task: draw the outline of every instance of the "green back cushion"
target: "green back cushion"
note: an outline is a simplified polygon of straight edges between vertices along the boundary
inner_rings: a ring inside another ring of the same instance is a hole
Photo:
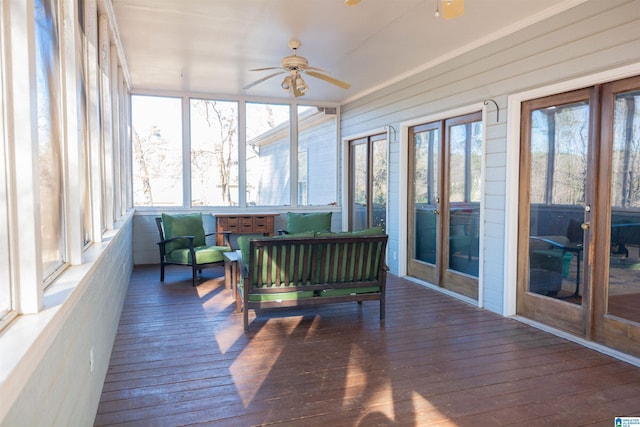
[[[373,227],[355,231],[335,232],[319,232],[315,235],[318,237],[338,237],[345,236],[343,237],[356,236],[367,236],[384,235],[383,230],[381,226],[376,226],[378,227]]]
[[[325,275],[329,275],[335,278],[337,274],[340,281],[350,281],[354,279],[353,271],[361,272],[363,280],[373,279],[377,273],[379,265],[380,254],[378,247],[374,250],[370,247],[370,251],[369,255],[366,259],[362,259],[360,265],[355,266],[357,250],[364,251],[364,242],[350,245],[347,251],[348,256],[344,256],[337,262],[333,265],[327,265],[323,266]],[[378,226],[350,232],[324,233],[317,233],[317,237],[341,237],[364,236],[375,236],[384,234],[382,227]],[[348,278],[346,273],[347,269],[347,259],[351,260],[349,267],[351,272]],[[339,248],[334,248],[334,258],[339,259]]]
[[[275,262],[277,251],[286,250],[278,245],[270,247],[272,257],[266,250],[263,256],[263,267],[261,279],[267,286],[272,283],[276,283],[278,267],[280,271],[280,281],[283,283],[286,277],[285,271],[289,272],[289,279],[292,285],[304,279],[301,276],[303,271],[304,253],[301,246],[289,246],[291,251],[290,258],[290,262],[289,266],[279,265]],[[258,273],[258,260],[254,259],[254,266],[249,266],[250,246],[250,241],[256,237],[244,236],[238,237],[238,245],[242,254],[244,264],[247,265],[252,275],[253,283],[257,283]],[[314,232],[306,232],[292,234],[273,236],[268,239],[275,239],[300,238],[309,239],[314,237]],[[293,277],[295,257],[298,248],[300,248],[298,255],[298,267],[299,277]],[[267,279],[267,263],[270,263],[271,269],[271,277]],[[285,253],[283,253],[281,259],[284,264]],[[283,287],[289,285],[282,283]]]
[[[201,212],[191,214],[173,214],[175,215],[162,214],[162,220],[165,239],[168,239],[179,236],[194,236],[194,246],[204,246],[206,243]],[[188,247],[187,240],[180,239],[166,244],[166,252],[169,253],[176,249],[182,249]]]
[[[331,229],[331,222],[332,212],[306,213],[295,213],[289,212],[287,216],[287,229],[288,233],[315,232],[329,232]]]
[[[249,259],[249,254],[250,240],[253,238],[250,236],[239,236],[237,239],[237,243],[238,247],[241,252],[242,256],[242,260],[245,265],[248,265]]]
[[[250,241],[257,238],[254,236],[238,236],[237,243],[242,255],[243,261],[245,264],[249,264],[249,259]],[[282,235],[278,235],[269,237],[273,239],[286,238],[312,238],[315,234],[312,232],[305,232],[303,233],[288,234]]]

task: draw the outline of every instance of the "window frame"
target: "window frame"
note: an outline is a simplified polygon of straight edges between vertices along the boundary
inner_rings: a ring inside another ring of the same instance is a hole
[[[10,262],[11,256],[0,257],[0,289],[0,296],[7,298],[7,303],[5,309],[0,305],[0,330],[17,316],[15,296],[16,294],[15,282],[11,280],[11,276],[12,266]],[[5,125],[6,112],[5,109],[5,101],[0,104],[0,199],[10,201],[10,195],[8,189],[8,181],[7,177],[8,163],[8,140]],[[8,202],[0,206],[0,251],[6,254],[10,254],[10,235]],[[5,67],[4,48],[4,32],[0,32],[0,76],[0,99],[5,100]],[[0,8],[0,22],[4,22],[4,8]]]
[[[169,210],[180,210],[196,208],[202,211],[209,211],[215,209],[216,212],[234,211],[239,209],[283,211],[294,208],[307,209],[313,209],[317,207],[337,206],[336,200],[326,204],[303,206],[298,203],[298,196],[297,185],[290,185],[288,202],[282,205],[251,205],[247,203],[246,192],[247,181],[246,176],[246,123],[247,119],[246,108],[248,103],[261,104],[284,105],[289,106],[289,162],[288,166],[291,182],[297,183],[298,161],[297,156],[298,148],[298,106],[315,107],[323,111],[328,111],[337,118],[335,123],[339,123],[340,115],[340,108],[338,104],[322,102],[310,102],[298,103],[297,99],[289,100],[254,97],[234,96],[196,93],[188,92],[177,94],[158,91],[138,90],[129,93],[129,99],[135,96],[179,97],[183,98],[183,126],[184,130],[183,145],[183,186],[189,190],[189,194],[185,192],[182,205],[169,207]],[[238,204],[233,206],[194,206],[192,202],[190,182],[191,178],[190,132],[189,103],[191,99],[206,100],[224,102],[238,102],[238,185],[239,189]],[[335,199],[339,199],[339,182],[340,158],[339,151],[336,149],[334,166],[336,170],[335,177]],[[156,205],[134,205],[132,200],[132,207],[141,212],[156,212],[160,209],[167,210],[167,207]],[[339,126],[335,126],[335,140],[330,141],[338,147],[340,143]],[[131,161],[136,162],[131,151],[132,156]]]

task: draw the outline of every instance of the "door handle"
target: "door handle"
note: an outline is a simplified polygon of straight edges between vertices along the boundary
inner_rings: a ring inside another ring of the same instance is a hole
[[[590,223],[588,222],[584,222],[586,223],[582,223],[581,226],[582,230],[586,231],[589,230],[590,230]]]

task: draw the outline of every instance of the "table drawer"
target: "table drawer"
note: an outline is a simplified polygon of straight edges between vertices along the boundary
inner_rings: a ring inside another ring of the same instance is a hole
[[[274,235],[274,217],[278,215],[273,214],[263,215],[257,214],[259,215],[232,215],[216,216],[216,227],[217,231],[229,231],[233,233],[244,234],[257,234]]]

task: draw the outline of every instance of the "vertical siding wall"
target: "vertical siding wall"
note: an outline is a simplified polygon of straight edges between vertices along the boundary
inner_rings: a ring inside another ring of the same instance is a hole
[[[490,98],[496,101],[500,108],[500,117],[497,123],[494,105],[489,103],[486,123],[485,166],[483,173],[484,197],[484,225],[482,261],[484,272],[480,282],[484,284],[482,305],[489,310],[502,313],[505,287],[504,270],[506,180],[518,179],[507,175],[507,150],[520,142],[507,139],[507,97],[512,94],[569,80],[621,66],[640,62],[640,0],[591,0],[553,17],[467,53],[377,92],[342,106],[341,135],[353,135],[389,125],[399,130],[401,123],[480,103]],[[390,235],[389,253],[404,250],[407,242],[398,240],[400,228],[406,226],[406,218],[399,218],[401,192],[406,191],[407,183],[399,181],[401,168],[408,166],[401,163],[401,134],[390,146],[390,178],[388,231]],[[398,262],[392,259],[388,262],[393,273],[399,270]],[[424,58],[426,62],[435,58]]]
[[[86,426],[93,425],[117,330],[120,316],[132,269],[132,214],[106,245],[88,273],[84,276],[56,315],[65,317],[55,335],[42,360],[28,360],[36,366],[23,389],[14,391],[17,397],[6,417],[0,421],[1,426]],[[92,347],[94,358],[93,373],[90,369],[90,354]]]

